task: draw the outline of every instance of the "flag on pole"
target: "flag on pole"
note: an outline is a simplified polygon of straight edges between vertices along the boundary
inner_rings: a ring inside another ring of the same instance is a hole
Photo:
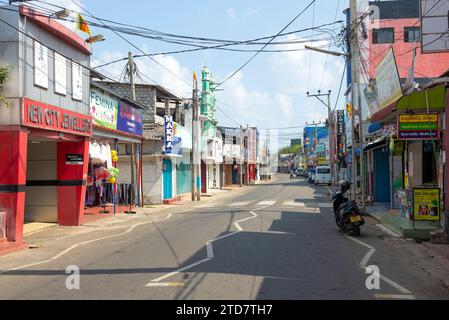
[[[193,76],[194,81],[197,81],[197,78],[196,71],[194,71]]]
[[[88,34],[89,34],[89,39],[92,38],[92,35],[88,25],[85,21],[81,15],[81,14],[78,13],[77,16],[77,26],[76,26],[79,30]]]

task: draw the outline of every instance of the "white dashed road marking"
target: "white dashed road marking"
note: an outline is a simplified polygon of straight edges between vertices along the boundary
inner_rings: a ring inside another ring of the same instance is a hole
[[[305,203],[301,202],[289,201],[285,201],[283,204],[283,206],[290,206],[305,207]]]
[[[389,235],[396,238],[397,238],[401,237],[393,231],[387,227],[381,224],[376,224],[376,226]]]
[[[234,222],[234,227],[239,231],[232,232],[228,234],[224,235],[208,241],[206,244],[207,257],[194,263],[178,269],[170,273],[164,275],[158,278],[152,280],[144,286],[149,287],[154,287],[159,285],[153,284],[174,276],[184,271],[206,262],[214,258],[214,255],[212,243],[215,241],[228,237],[235,235],[243,230],[239,223],[247,220],[256,218],[258,215],[254,211],[260,210],[265,207],[261,207],[249,212],[253,215],[251,217],[245,218]],[[170,286],[168,285],[161,285],[164,286]]]
[[[264,200],[266,201],[262,201],[256,204],[258,206],[271,206],[275,204],[277,202],[274,200]]]
[[[250,202],[235,202],[230,204],[229,203],[228,207],[237,207],[246,206],[250,204]]]

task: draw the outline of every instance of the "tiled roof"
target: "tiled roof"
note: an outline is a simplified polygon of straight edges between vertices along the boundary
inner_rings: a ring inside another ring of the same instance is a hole
[[[162,140],[164,134],[164,130],[163,126],[157,125],[153,126],[144,127],[143,131],[143,135],[144,139],[152,141],[158,141]]]

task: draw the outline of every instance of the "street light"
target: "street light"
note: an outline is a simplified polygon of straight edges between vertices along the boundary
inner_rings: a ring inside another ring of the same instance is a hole
[[[350,58],[351,55],[349,53],[339,52],[327,50],[322,49],[305,45],[304,48],[309,50],[316,51],[321,53],[328,54],[336,56],[344,56]]]

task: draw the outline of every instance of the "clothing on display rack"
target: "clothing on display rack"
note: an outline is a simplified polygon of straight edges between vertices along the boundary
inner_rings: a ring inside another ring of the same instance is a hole
[[[103,206],[107,204],[113,204],[114,200],[114,184],[108,183],[100,183],[87,186],[86,191],[86,199],[85,203],[87,207],[99,206]],[[132,184],[126,183],[117,183],[117,204],[125,206],[128,205],[134,205],[134,189]]]

